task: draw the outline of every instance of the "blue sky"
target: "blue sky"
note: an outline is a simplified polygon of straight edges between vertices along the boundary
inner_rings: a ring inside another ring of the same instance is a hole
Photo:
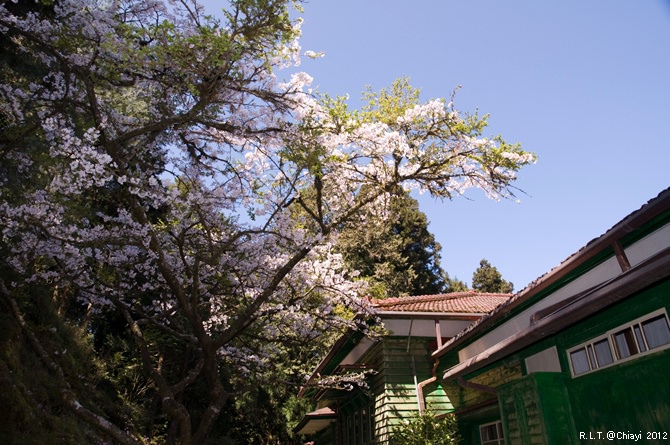
[[[466,198],[442,202],[422,196],[419,204],[431,222],[430,228],[442,246],[442,266],[451,276],[469,282],[481,258],[487,258],[519,290],[545,273],[670,185],[670,2],[665,0],[573,0],[551,1],[523,0],[404,0],[312,0],[304,4],[302,50],[325,51],[323,59],[304,60],[300,68],[313,76],[319,91],[335,95],[350,94],[352,107],[359,107],[358,99],[366,84],[377,90],[406,75],[414,86],[422,90],[422,99],[449,97],[455,87],[461,86],[454,103],[459,110],[490,114],[488,135],[502,134],[508,142],[518,142],[539,156],[538,163],[521,171],[516,185],[528,194],[520,194],[521,203],[489,201],[482,192],[469,193]]]

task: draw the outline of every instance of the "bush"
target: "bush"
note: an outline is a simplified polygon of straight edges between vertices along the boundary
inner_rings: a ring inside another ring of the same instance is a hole
[[[404,420],[402,424],[393,428],[390,443],[393,445],[454,445],[460,442],[456,420],[455,416],[449,414],[443,417],[438,418],[434,413],[428,411],[422,415],[417,413],[411,417]]]

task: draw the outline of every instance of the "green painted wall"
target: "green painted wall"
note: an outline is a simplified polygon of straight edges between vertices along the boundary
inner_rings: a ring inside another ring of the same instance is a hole
[[[572,436],[575,443],[593,444],[630,443],[630,439],[608,440],[604,436],[607,431],[625,432],[670,431],[670,350],[659,351],[577,377],[571,377],[567,350],[664,307],[670,310],[670,281],[666,280],[603,311],[538,344],[518,353],[521,359],[552,346],[556,345],[563,372],[548,374],[539,373],[528,376],[518,383],[502,388],[501,395],[513,391],[527,394],[536,393],[532,396],[539,400],[542,407],[551,407],[543,415],[547,427],[545,443],[565,443]],[[561,398],[566,403],[570,416],[565,418],[560,410]],[[552,429],[556,424],[567,424],[573,432]],[[529,387],[523,388],[524,381],[531,379],[535,381],[534,390]],[[510,438],[509,443],[536,443],[532,442],[515,442]],[[548,393],[553,393],[548,403],[546,399]],[[602,439],[598,439],[598,431],[603,434]],[[503,416],[506,411],[503,405]]]
[[[574,416],[576,432],[593,433],[590,437],[597,437],[597,432],[638,432],[667,431],[670,435],[670,350],[666,349],[633,359],[626,362],[573,378],[569,377],[567,386]],[[569,367],[565,350],[610,330],[664,307],[670,310],[670,281],[666,281],[642,293],[573,327],[557,338],[563,347],[559,355],[563,363],[563,368],[567,371]],[[630,443],[630,440],[613,441],[604,439],[582,440],[577,443]]]
[[[452,381],[450,386],[444,385],[454,401],[454,408],[462,410],[457,416],[459,429],[464,444],[480,444],[479,431],[479,426],[496,421],[501,419],[499,404],[495,395],[471,388],[463,388]],[[521,365],[517,360],[510,360],[504,363],[498,363],[491,367],[487,367],[465,378],[468,382],[498,388],[522,380]]]
[[[577,431],[586,433],[593,432],[597,437],[597,432],[618,431],[643,432],[662,431],[670,433],[670,351],[666,350],[658,353],[574,379],[569,386],[570,398],[574,416],[575,427]],[[603,440],[583,440],[578,443],[630,443],[631,440],[611,441]]]
[[[512,445],[538,445],[556,443],[567,445],[575,443],[575,432],[571,421],[573,413],[570,406],[565,376],[560,373],[534,373],[514,382],[498,387],[498,394],[506,443]]]
[[[470,412],[465,415],[461,415],[457,416],[459,432],[462,439],[461,445],[480,444],[479,431],[479,426],[485,424],[491,423],[500,419],[500,411],[498,403],[493,403],[495,404],[485,406]]]
[[[406,337],[386,337],[370,348],[358,362],[366,364],[378,372],[369,378],[367,395],[358,390],[348,394],[340,394],[338,405],[342,415],[353,410],[370,399],[374,400],[373,421],[375,444],[387,444],[393,427],[401,422],[404,417],[409,417],[418,411],[418,405],[415,381],[419,382],[429,379],[432,375],[433,364],[428,346],[434,338],[414,337],[410,339]],[[449,412],[454,408],[439,382],[424,386],[424,393],[427,406],[436,412]],[[346,428],[341,424],[342,428],[337,434],[335,426],[314,441],[318,445],[342,443]]]

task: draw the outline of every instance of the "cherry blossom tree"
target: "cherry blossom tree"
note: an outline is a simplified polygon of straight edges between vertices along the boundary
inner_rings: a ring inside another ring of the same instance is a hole
[[[449,199],[474,186],[495,199],[513,197],[515,173],[535,157],[500,138],[483,138],[486,119],[458,112],[451,101],[433,100],[423,103],[404,78],[380,93],[367,92],[368,104],[360,111],[348,110],[345,99],[321,96],[310,90],[311,77],[301,72],[282,80],[280,70],[300,64],[300,20],[291,19],[290,8],[298,3],[282,0],[231,0],[223,21],[209,15],[193,0],[57,0],[53,2],[0,2],[0,109],[2,132],[0,139],[0,296],[26,338],[60,386],[63,406],[106,437],[123,444],[143,443],[153,435],[130,420],[115,423],[76,388],[81,377],[67,372],[65,351],[55,352],[43,334],[59,327],[42,326],[29,314],[35,289],[49,293],[56,304],[66,301],[82,309],[68,318],[95,333],[92,320],[101,314],[115,313],[134,342],[133,354],[161,404],[158,409],[167,421],[167,443],[204,444],[226,402],[260,384],[295,379],[315,357],[310,344],[326,330],[359,327],[346,313],[368,311],[363,282],[347,273],[341,257],[331,250],[339,228],[368,208],[384,213],[389,194],[403,187]],[[203,388],[196,405],[186,394],[196,386]]]

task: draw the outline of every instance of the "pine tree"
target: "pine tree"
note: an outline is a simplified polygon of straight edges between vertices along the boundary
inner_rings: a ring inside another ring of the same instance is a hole
[[[383,217],[368,211],[360,220],[347,226],[340,236],[338,246],[350,268],[359,271],[360,277],[372,282],[373,295],[377,298],[431,294],[443,292],[446,286],[445,273],[440,265],[440,245],[428,229],[428,221],[426,215],[419,210],[418,202],[406,192],[400,191],[390,199],[388,211]]]
[[[470,290],[466,283],[455,277],[453,279],[445,272],[445,284],[446,282],[445,291],[446,293],[459,292],[465,292]]]
[[[472,281],[473,289],[480,292],[503,293],[509,293],[513,292],[513,283],[503,279],[501,273],[485,259],[481,259],[479,267],[473,274]]]

